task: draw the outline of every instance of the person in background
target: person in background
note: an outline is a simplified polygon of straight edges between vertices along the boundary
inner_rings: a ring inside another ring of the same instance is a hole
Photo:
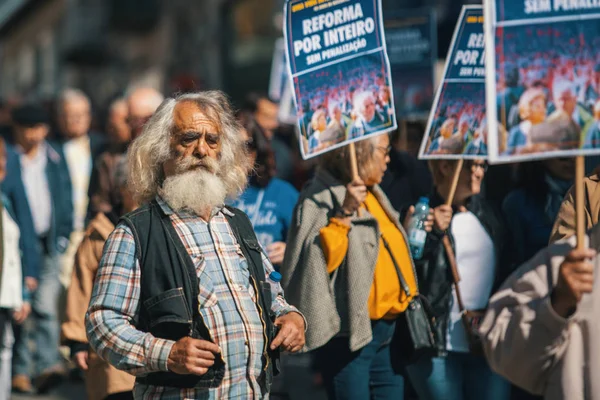
[[[286,142],[284,138],[279,136],[280,130],[280,124],[278,118],[279,106],[264,95],[256,93],[252,93],[247,96],[243,109],[252,114],[256,122],[262,130],[266,139],[270,142],[274,153],[277,170],[277,177],[291,183],[294,179],[294,174],[297,162],[294,151]]]
[[[387,169],[380,186],[387,196],[395,210],[404,215],[411,205],[415,204],[420,197],[427,196],[430,192],[433,182],[430,172],[425,161],[418,160],[416,156],[409,153],[402,149],[402,135],[399,129],[392,133],[391,138],[392,149],[390,153],[390,162]],[[424,129],[423,123],[415,123],[407,122],[407,139],[411,137],[422,137]]]
[[[76,250],[83,236],[86,223],[87,210],[89,201],[88,193],[92,168],[100,153],[106,148],[106,138],[99,133],[90,131],[92,117],[90,100],[81,90],[69,88],[62,91],[58,97],[56,106],[59,135],[58,142],[62,149],[68,168],[72,186],[73,208],[74,212],[73,219],[74,223],[69,245],[62,258],[60,279],[64,289],[68,288],[69,284]]]
[[[600,360],[595,354],[600,336],[600,325],[597,320],[600,309],[600,289],[597,275],[600,267],[600,225],[595,225],[584,238],[590,247],[582,250],[575,250],[576,238],[572,237],[566,242],[552,244],[516,270],[490,300],[488,310],[479,330],[488,361],[493,369],[528,392],[551,400],[600,399]]]
[[[71,356],[77,366],[86,373],[85,377],[88,400],[120,400],[133,399],[132,391],[135,378],[125,372],[118,370],[100,358],[89,348],[84,321],[87,309],[92,293],[93,284],[106,240],[118,222],[118,216],[135,210],[137,205],[127,188],[127,163],[125,157],[117,163],[114,169],[114,178],[115,186],[120,191],[122,202],[114,205],[115,215],[107,215],[99,213],[90,222],[76,254],[72,280],[67,295],[67,303],[65,319],[62,324],[62,340],[64,344],[70,346]]]
[[[523,163],[518,166],[518,176],[517,187],[505,198],[503,206],[503,214],[512,238],[511,245],[512,262],[517,266],[530,259],[539,251],[547,246],[553,226],[564,198],[573,183],[574,175],[574,160],[570,158],[556,158],[547,160]]]
[[[31,311],[30,296],[28,286],[25,282],[27,272],[25,267],[24,258],[27,250],[23,245],[24,241],[21,235],[19,216],[16,212],[8,196],[3,191],[0,195],[1,199],[0,208],[0,223],[1,259],[2,265],[0,269],[0,400],[9,400],[11,389],[11,367],[14,339],[12,323],[21,324],[26,320]],[[5,141],[0,136],[0,187],[5,180],[7,175],[7,154]],[[25,197],[20,200],[26,202]]]
[[[425,355],[406,367],[411,382],[421,400],[445,400],[476,399],[501,400],[509,398],[510,385],[489,368],[484,357],[471,353],[468,334],[463,325],[454,287],[450,264],[442,241],[444,236],[448,235],[453,246],[459,275],[461,296],[467,310],[485,309],[491,295],[509,273],[500,261],[505,251],[505,230],[501,217],[480,195],[481,185],[487,166],[483,160],[464,160],[452,206],[445,205],[456,168],[456,162],[447,160],[429,161],[434,183],[429,205],[434,209],[435,222],[433,230],[428,234],[422,258],[416,264],[420,293],[428,299],[435,317],[434,334],[438,352],[432,356]]]
[[[109,215],[113,214],[113,206],[121,202],[120,190],[115,186],[114,177],[114,168],[126,152],[130,142],[140,134],[143,127],[164,99],[161,93],[151,88],[142,87],[133,90],[124,100],[118,100],[111,105],[108,127],[112,137],[113,145],[105,152],[101,154],[95,164],[91,179],[89,192],[90,202],[88,209],[88,219],[92,218],[98,213]]]
[[[14,155],[9,152],[9,159],[15,160],[9,166],[8,173],[24,186],[33,222],[38,245],[43,251],[43,262],[40,269],[38,287],[32,297],[32,320],[15,330],[16,341],[14,351],[13,374],[12,387],[19,392],[32,392],[31,375],[32,370],[36,379],[35,383],[39,392],[44,392],[64,376],[64,368],[61,363],[58,348],[59,343],[58,304],[61,288],[59,277],[61,268],[61,259],[69,244],[69,238],[73,229],[73,193],[67,163],[60,146],[55,147],[46,140],[49,130],[49,121],[43,107],[33,104],[27,104],[13,110],[13,127],[15,139]],[[35,354],[31,349],[29,342],[33,338],[36,343]],[[35,369],[32,369],[34,355],[36,362]]]
[[[573,183],[574,175],[574,160],[567,158],[557,158],[546,160],[519,164],[517,188],[506,197],[503,206],[504,219],[510,233],[511,263],[515,266],[521,265],[547,246],[553,225],[565,195]],[[511,399],[516,400],[537,399],[519,388],[513,385]]]
[[[288,298],[305,315],[308,324],[305,351],[315,351],[315,364],[322,376],[329,398],[346,400],[375,398],[388,399],[403,399],[405,383],[401,372],[391,364],[398,356],[390,353],[397,317],[403,312],[418,289],[406,234],[398,215],[379,186],[389,162],[390,145],[388,135],[380,135],[356,143],[359,177],[352,179],[349,172],[350,156],[348,146],[324,154],[320,159],[320,165],[313,180],[305,187],[295,208],[282,267],[282,282]],[[394,263],[398,264],[411,292],[406,294],[401,288]]]
[[[249,185],[243,193],[231,204],[245,212],[250,218],[258,239],[260,243],[266,251],[272,264],[277,270],[282,263],[285,250],[288,231],[291,224],[293,209],[298,199],[298,192],[291,184],[275,177],[275,162],[273,153],[269,143],[265,140],[260,128],[250,116],[244,115],[240,118],[243,128],[242,133],[251,157],[254,168],[249,175]]]

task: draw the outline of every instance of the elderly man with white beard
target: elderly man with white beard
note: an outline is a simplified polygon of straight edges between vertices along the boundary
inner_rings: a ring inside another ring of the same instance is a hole
[[[273,268],[257,241],[248,217],[239,210],[224,206],[225,198],[237,196],[245,186],[250,165],[238,123],[225,96],[219,91],[207,91],[165,100],[146,125],[141,135],[131,144],[128,155],[130,189],[142,207],[123,217],[105,245],[86,319],[86,324],[90,346],[103,358],[117,368],[137,376],[134,392],[135,399],[261,399],[268,396],[272,378],[277,369],[278,351],[298,352],[304,347],[305,320],[300,313],[286,302],[277,279],[271,279]]]

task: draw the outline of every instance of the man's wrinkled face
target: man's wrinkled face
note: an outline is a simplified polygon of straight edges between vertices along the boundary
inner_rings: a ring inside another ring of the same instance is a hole
[[[172,157],[164,166],[166,176],[170,176],[196,169],[202,168],[212,173],[216,173],[221,152],[222,140],[222,135],[216,123],[206,115],[196,103],[187,101],[177,104],[174,110],[174,125],[170,144]]]

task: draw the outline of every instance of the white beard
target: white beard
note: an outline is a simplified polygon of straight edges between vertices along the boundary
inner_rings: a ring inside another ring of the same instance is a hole
[[[166,178],[159,193],[166,202],[173,210],[178,211],[186,209],[190,210],[199,215],[219,206],[223,205],[226,198],[226,188],[224,182],[216,175],[204,169],[200,168]]]

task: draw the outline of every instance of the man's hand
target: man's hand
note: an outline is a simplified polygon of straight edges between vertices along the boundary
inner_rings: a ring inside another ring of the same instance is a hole
[[[209,368],[214,365],[216,357],[221,351],[218,345],[208,341],[194,339],[190,337],[186,337],[177,341],[173,346],[169,355],[167,365],[169,371],[183,375],[191,374],[200,376],[206,374]]]
[[[299,314],[295,312],[292,312],[280,317],[275,320],[275,325],[280,328],[278,333],[271,345],[271,349],[274,350],[281,346],[283,350],[291,353],[295,353],[301,350],[305,343],[305,323],[303,317]]]
[[[440,205],[433,210],[435,223],[435,227],[440,231],[445,232],[450,226],[453,214],[452,207],[447,205]]]
[[[22,306],[18,309],[16,309],[13,313],[13,318],[18,325],[22,324],[27,318],[30,315],[31,311],[31,307],[30,303],[26,302],[22,304]]]
[[[283,261],[285,253],[286,245],[284,242],[275,242],[267,247],[268,256],[270,260],[273,265],[281,264]]]
[[[72,358],[77,367],[81,369],[83,371],[87,371],[88,369],[88,358],[89,356],[88,351],[84,350],[85,351],[80,351],[74,354]]]
[[[594,266],[588,261],[596,256],[596,251],[592,249],[586,249],[582,250],[572,250],[567,256],[560,267],[557,286],[554,289],[551,296],[551,302],[554,309],[559,315],[565,318],[574,310],[584,294],[592,292],[594,280]]]
[[[25,285],[29,292],[33,292],[37,289],[38,285],[38,282],[36,278],[30,277],[25,277]]]

